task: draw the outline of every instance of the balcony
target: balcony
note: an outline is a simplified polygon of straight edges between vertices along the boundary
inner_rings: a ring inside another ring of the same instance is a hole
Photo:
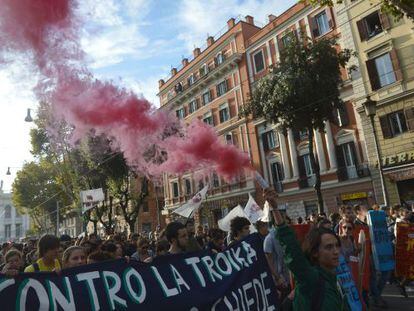
[[[191,84],[186,83],[177,87],[178,83],[175,88],[175,95],[168,100],[168,104],[174,104],[179,101],[181,102],[186,100],[194,96],[198,92],[202,89],[206,87],[209,83],[217,79],[225,73],[232,69],[242,58],[242,53],[234,53],[229,56],[224,57],[223,63],[217,64],[212,65],[214,66],[209,66],[207,72],[200,77],[199,77]]]
[[[273,185],[274,188],[277,193],[282,193],[283,191],[283,183],[280,181],[276,182]]]
[[[312,187],[315,185],[316,179],[315,175],[309,175],[311,176],[306,176],[299,178],[298,182],[299,184],[299,188],[302,189]]]
[[[343,181],[353,179],[361,178],[370,176],[370,171],[367,164],[362,164],[354,166],[339,167],[337,171],[338,179],[339,181]]]

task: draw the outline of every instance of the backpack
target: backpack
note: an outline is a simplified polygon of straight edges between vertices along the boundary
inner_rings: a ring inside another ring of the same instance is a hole
[[[325,282],[321,274],[319,274],[318,283],[315,291],[312,296],[311,306],[311,310],[313,311],[317,311],[321,310],[325,288]],[[282,311],[292,311],[293,309],[293,300],[288,297],[290,296],[286,297],[282,303],[281,308]]]

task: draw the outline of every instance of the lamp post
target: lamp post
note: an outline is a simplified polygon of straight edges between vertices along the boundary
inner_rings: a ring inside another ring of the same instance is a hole
[[[383,174],[381,157],[380,152],[380,146],[379,148],[377,133],[375,125],[375,121],[374,119],[376,114],[376,110],[377,102],[372,100],[368,95],[364,104],[365,113],[370,119],[371,124],[374,137],[374,139],[376,155],[378,163],[378,167],[380,175],[380,181],[383,194],[383,202],[387,207],[388,205],[388,195],[387,191]]]

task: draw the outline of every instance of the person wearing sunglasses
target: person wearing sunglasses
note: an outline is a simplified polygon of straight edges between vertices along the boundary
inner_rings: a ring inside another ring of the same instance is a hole
[[[358,251],[356,244],[354,240],[353,235],[354,226],[353,222],[347,221],[345,221],[340,223],[341,227],[340,233],[341,249],[341,253],[344,257],[346,262],[348,263],[352,261],[352,257],[354,257],[357,255]]]

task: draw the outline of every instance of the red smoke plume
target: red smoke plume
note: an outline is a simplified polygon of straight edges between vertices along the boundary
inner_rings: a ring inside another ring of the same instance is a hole
[[[115,147],[121,150],[129,163],[145,174],[158,176],[165,172],[176,174],[181,174],[188,170],[215,167],[220,174],[227,178],[235,176],[244,168],[249,167],[249,157],[232,146],[221,143],[213,129],[199,121],[195,121],[187,128],[178,123],[175,117],[167,112],[155,109],[147,100],[137,97],[134,93],[107,82],[96,80],[85,65],[84,53],[80,46],[79,33],[81,21],[74,13],[78,2],[74,0],[0,0],[0,52],[5,53],[21,53],[33,59],[40,73],[41,77],[35,91],[39,99],[51,103],[55,116],[74,126],[74,141],[81,138],[92,131],[96,134],[104,134],[115,141]]]

